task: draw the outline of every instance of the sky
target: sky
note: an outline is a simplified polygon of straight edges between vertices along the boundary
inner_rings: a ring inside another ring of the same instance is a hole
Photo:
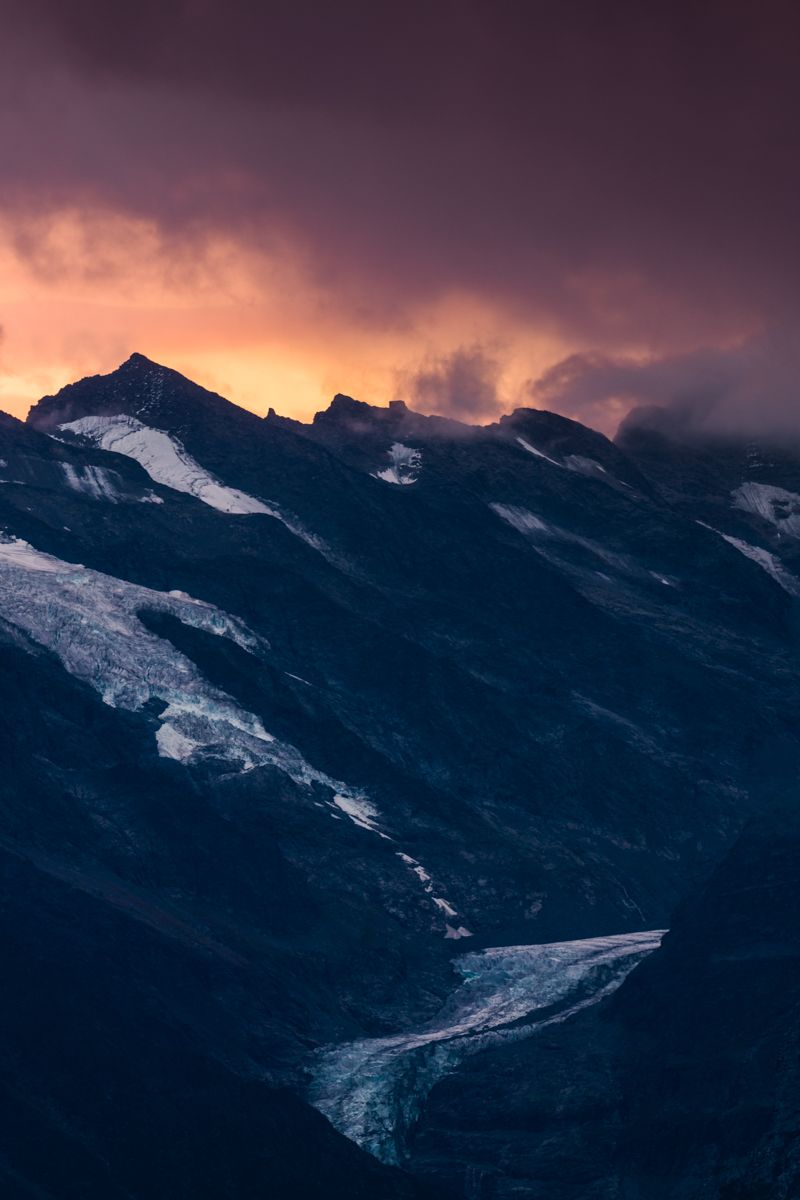
[[[0,0],[0,406],[21,416],[32,401],[77,377],[111,370],[136,349],[253,409],[307,418],[339,391],[379,404],[401,397],[417,408],[481,421],[521,404],[552,408],[611,432],[630,406],[651,403],[688,405],[710,424],[796,429],[800,276],[798,128],[800,13],[789,0],[525,0],[410,0],[402,5],[363,0],[113,0]]]

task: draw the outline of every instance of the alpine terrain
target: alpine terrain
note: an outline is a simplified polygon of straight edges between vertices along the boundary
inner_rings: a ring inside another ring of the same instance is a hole
[[[524,408],[483,427],[337,396],[310,424],[248,412],[136,353],[110,375],[87,378],[39,401],[25,423],[0,414],[0,685],[5,707],[0,803],[4,986],[0,995],[0,1193],[11,1200],[423,1200],[789,1200],[800,1195],[800,832],[795,798],[800,768],[800,447],[694,434],[672,410],[634,410],[614,441],[557,414]]]

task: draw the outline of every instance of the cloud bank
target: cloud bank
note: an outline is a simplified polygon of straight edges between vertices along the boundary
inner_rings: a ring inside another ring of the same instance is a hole
[[[668,408],[672,427],[688,433],[731,433],[775,436],[800,435],[800,344],[793,330],[774,331],[729,348],[709,348],[642,361],[597,354],[574,354],[555,365],[529,386],[530,397],[538,407],[555,408],[591,425],[602,424],[612,412],[622,415],[632,408]]]

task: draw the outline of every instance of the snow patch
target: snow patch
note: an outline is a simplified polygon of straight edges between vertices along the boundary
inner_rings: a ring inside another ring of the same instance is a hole
[[[563,464],[552,458],[535,447],[524,438],[517,436],[516,441],[529,453],[548,462],[549,463],[561,469],[564,469]]]
[[[398,855],[404,863],[412,869],[422,883],[430,883],[431,877],[422,865],[410,856],[402,852],[398,852]]]
[[[550,533],[550,528],[545,522],[525,508],[492,502],[489,506],[501,519],[522,533],[541,533],[546,534]]]
[[[619,572],[632,577],[643,579],[653,576],[654,572],[646,571],[633,559],[609,549],[597,542],[565,529],[547,523],[539,517],[522,507],[491,502],[489,506],[500,518],[524,535],[540,535],[535,541],[535,548],[544,558],[569,571],[583,571],[564,554],[563,548],[575,547],[596,557]],[[608,580],[608,576],[600,572],[595,572],[599,577]],[[664,577],[655,576],[663,581]]]
[[[605,467],[594,459],[578,455],[570,455],[565,457],[564,464],[568,469],[591,476],[595,476],[599,474],[606,475],[608,474]]]
[[[420,474],[422,459],[421,451],[407,446],[401,443],[394,443],[388,452],[390,465],[371,474],[375,477],[396,485],[410,485],[416,482]]]
[[[758,565],[776,581],[785,591],[794,596],[800,596],[800,581],[784,567],[781,561],[773,554],[762,547],[756,546],[734,536],[725,534],[702,521],[697,521],[698,524],[721,537],[743,555]]]
[[[350,792],[333,794],[333,804],[348,816],[353,823],[360,827],[376,833],[381,837],[387,840],[391,840],[377,825],[380,815],[375,806],[361,794]]]
[[[100,499],[116,503],[122,497],[119,488],[119,476],[101,467],[89,465],[79,466],[64,462],[61,465],[68,486],[74,491],[85,494],[95,499]]]
[[[786,591],[795,596],[800,595],[800,582],[787,570],[776,556],[767,550],[727,534],[720,534],[724,539],[742,554],[756,563],[765,571]]]
[[[401,851],[396,851],[397,855],[403,862],[417,877],[422,885],[425,893],[429,895],[432,902],[440,911],[452,918],[458,917],[458,911],[443,897],[434,894],[434,886],[430,875],[418,860]],[[446,932],[444,936],[448,938],[457,937],[468,937],[473,936],[471,932],[463,926],[459,926],[460,932],[456,933],[449,924],[445,925]]]
[[[752,482],[746,482],[732,492],[732,503],[734,508],[754,514],[771,523],[781,532],[795,538],[800,538],[800,495],[776,486]]]

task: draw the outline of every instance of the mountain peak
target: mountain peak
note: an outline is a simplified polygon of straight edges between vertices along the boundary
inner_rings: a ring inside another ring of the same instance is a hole
[[[178,428],[199,418],[209,427],[225,421],[259,425],[261,419],[192,381],[173,369],[153,361],[140,352],[134,352],[118,367],[108,374],[90,376],[66,386],[55,395],[43,397],[30,411],[27,423],[48,433],[60,425],[87,416],[125,414],[161,428]]]
[[[337,393],[331,401],[327,409],[317,412],[314,416],[312,424],[318,428],[322,426],[348,429],[352,433],[362,433],[374,427],[375,423],[388,416],[389,410],[379,408],[341,393]]]
[[[364,413],[370,411],[372,406],[365,402],[357,400],[350,396],[342,393],[337,393],[333,398],[327,411],[330,413]]]
[[[117,369],[123,371],[150,369],[154,368],[163,371],[167,370],[167,368],[135,350]]]

